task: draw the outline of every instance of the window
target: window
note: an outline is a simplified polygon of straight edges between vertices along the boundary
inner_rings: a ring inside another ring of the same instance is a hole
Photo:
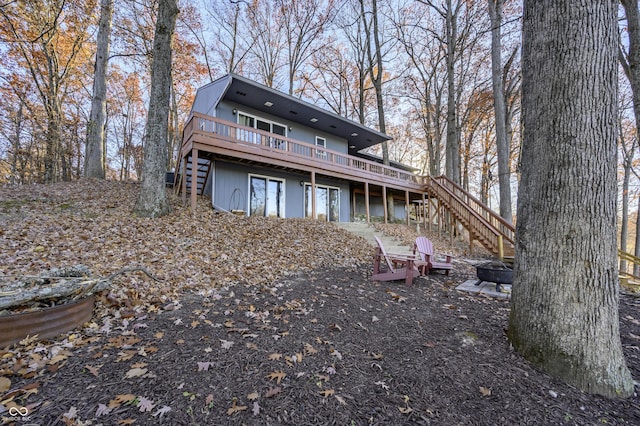
[[[340,196],[340,192],[339,188],[330,187],[321,185],[316,185],[316,212],[318,220],[336,222],[340,220],[339,212]],[[312,197],[311,184],[305,184],[305,192],[304,196],[305,210],[305,217],[312,217]]]
[[[284,180],[266,177],[250,175],[250,187],[249,214],[253,215],[271,217],[284,217]]]
[[[254,128],[266,132],[287,137],[287,130],[286,126],[264,119],[252,116],[242,112],[238,112],[238,125]],[[265,137],[262,135],[252,131],[243,129],[238,129],[238,139],[257,144],[261,144],[275,148],[286,150],[287,148],[285,140],[274,137]]]
[[[318,136],[316,136],[315,140],[316,146],[319,148],[316,148],[316,157],[322,159],[326,160],[327,158],[327,152],[321,149],[319,149],[320,147],[325,148],[326,148],[326,139]]]

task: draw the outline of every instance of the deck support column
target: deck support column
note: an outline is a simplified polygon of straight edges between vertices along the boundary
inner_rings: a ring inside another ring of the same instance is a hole
[[[387,191],[386,186],[382,186],[383,205],[384,213],[384,223],[387,224],[388,222],[387,200]]]
[[[352,203],[352,212],[351,216],[353,219],[353,221],[355,221],[357,210],[357,203],[356,194],[355,190],[354,185],[351,185]]]
[[[366,222],[370,224],[370,210],[369,191],[369,186],[368,182],[365,182],[365,202],[366,218]]]
[[[405,190],[405,203],[406,217],[406,221],[408,227],[410,224],[410,210],[409,195],[409,191],[407,190]]]
[[[453,215],[449,211],[450,227],[450,245],[453,246],[454,236],[456,225],[456,220]]]
[[[313,219],[317,219],[316,205],[316,190],[315,173],[313,170],[311,173],[311,197],[312,213],[312,217]]]
[[[198,154],[198,149],[194,148],[192,150],[192,166],[191,189],[191,198],[190,203],[192,212],[195,212],[197,201],[197,195],[198,173],[198,167],[199,161],[198,157],[199,153]]]
[[[187,169],[187,162],[188,156],[184,156],[182,159],[181,168],[181,182],[182,202],[183,206],[186,206],[186,195],[187,187],[186,183],[187,175],[186,177]]]
[[[421,213],[421,217],[423,222],[423,226],[424,226],[426,230],[427,220],[427,215],[426,217],[427,212],[426,208],[427,208],[426,204],[426,200],[425,193],[422,193],[422,200]]]

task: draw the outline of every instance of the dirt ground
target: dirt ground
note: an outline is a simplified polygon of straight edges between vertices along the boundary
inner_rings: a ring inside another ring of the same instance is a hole
[[[91,339],[91,331],[57,371],[38,376],[38,393],[25,398],[24,403],[38,403],[29,419],[32,424],[143,424],[202,425],[245,424],[257,425],[470,424],[640,424],[640,400],[636,397],[626,400],[611,400],[582,393],[532,368],[511,350],[505,335],[509,303],[460,293],[452,288],[464,275],[420,277],[411,288],[399,283],[373,283],[360,271],[341,268],[311,272],[258,289],[230,288],[209,295],[191,294],[163,313],[138,315],[111,324],[114,332]],[[640,377],[638,298],[623,296],[621,306],[622,342],[633,377]],[[15,380],[14,389],[29,384],[32,380]]]
[[[92,321],[80,329],[49,342],[28,341],[0,350],[0,417],[5,424],[70,425],[281,425],[378,425],[427,424],[441,425],[640,424],[640,397],[616,400],[585,394],[534,369],[511,349],[505,334],[510,302],[457,292],[454,286],[474,276],[474,269],[459,257],[450,276],[435,274],[417,279],[411,287],[401,282],[378,283],[370,281],[370,262],[352,261],[334,267],[322,263],[250,285],[242,282],[197,286],[191,284],[152,304],[154,288],[141,287],[143,279],[120,285],[139,290],[101,296]],[[623,294],[620,309],[621,338],[628,365],[635,379],[640,378],[640,298]],[[29,219],[14,212],[4,217],[4,256],[27,256],[21,252],[6,253],[30,230],[12,232],[13,221]],[[46,239],[34,243],[48,251]],[[3,266],[4,275],[18,267]],[[159,272],[168,277],[171,271]]]

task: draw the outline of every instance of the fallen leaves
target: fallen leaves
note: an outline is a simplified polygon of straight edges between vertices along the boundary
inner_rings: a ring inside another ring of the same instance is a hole
[[[277,372],[272,372],[267,375],[268,380],[276,380],[276,384],[280,385],[281,381],[288,375],[285,372],[281,371],[275,371]]]
[[[226,350],[230,349],[234,344],[234,342],[233,341],[229,341],[222,339],[220,339],[221,345],[222,348]]]
[[[130,403],[136,399],[136,395],[130,394],[120,394],[115,396],[111,401],[110,399],[108,406],[112,409],[119,407],[124,404]]]
[[[237,405],[237,403],[236,399],[233,399],[232,403],[232,407],[230,407],[227,411],[227,415],[230,416],[242,411],[247,410],[248,407],[243,405]]]
[[[103,366],[101,365],[100,365],[96,367],[88,365],[85,365],[85,368],[92,374],[96,377],[98,377],[99,373],[99,369]]]
[[[0,377],[0,392],[4,392],[10,389],[11,385],[11,380],[5,377]]]
[[[139,397],[138,407],[140,412],[149,412],[154,408],[156,404],[151,400],[146,398],[147,397],[140,396],[142,397]]]
[[[282,388],[278,386],[277,387],[271,388],[270,388],[266,391],[265,396],[267,398],[271,398],[281,393],[282,392]]]
[[[140,377],[146,374],[148,369],[144,368],[132,368],[125,374],[125,378],[131,378]]]
[[[203,371],[208,371],[209,368],[214,365],[214,364],[215,363],[206,361],[207,362],[197,362],[198,370],[197,370],[198,372]]]
[[[172,411],[171,407],[165,405],[157,410],[154,414],[152,414],[153,417],[157,417],[161,418],[166,414],[171,411]]]
[[[406,302],[407,298],[396,293],[390,290],[386,290],[386,294],[387,292],[391,297],[394,300],[400,303],[405,302]]]
[[[335,394],[335,391],[332,389],[328,389],[320,391],[320,394],[325,398],[326,398]]]

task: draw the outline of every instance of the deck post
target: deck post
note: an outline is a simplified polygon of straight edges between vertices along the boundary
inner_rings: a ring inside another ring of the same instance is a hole
[[[182,158],[181,169],[181,184],[182,198],[182,202],[183,206],[186,206],[186,192],[187,188],[186,183],[187,161],[188,157],[187,155]]]
[[[352,213],[351,217],[353,218],[353,221],[355,221],[356,215],[356,194],[352,184],[351,188],[353,189],[351,190],[352,196]]]
[[[192,212],[195,212],[196,207],[197,203],[197,195],[198,173],[198,167],[199,161],[198,157],[199,153],[198,154],[198,149],[194,148],[192,150],[192,166],[191,189],[191,198],[190,203]]]
[[[410,209],[409,200],[409,191],[407,190],[405,190],[405,202],[406,218],[407,226],[411,225],[410,224],[410,214],[409,207]]]
[[[426,213],[426,199],[424,191],[422,194],[422,204],[421,215],[423,223],[423,225],[425,228],[426,229],[427,220]]]
[[[449,214],[450,238],[450,245],[453,246],[454,236],[455,230],[456,220],[453,215],[452,215],[450,211]]]
[[[387,224],[388,222],[387,202],[387,195],[386,186],[383,186],[382,189],[383,202],[384,214],[384,223]]]
[[[369,186],[368,182],[365,182],[365,203],[366,215],[366,219],[367,223],[370,223],[370,211],[369,192]]]
[[[316,205],[316,188],[315,177],[315,173],[313,170],[311,173],[311,193],[312,217],[313,219],[317,219]]]

